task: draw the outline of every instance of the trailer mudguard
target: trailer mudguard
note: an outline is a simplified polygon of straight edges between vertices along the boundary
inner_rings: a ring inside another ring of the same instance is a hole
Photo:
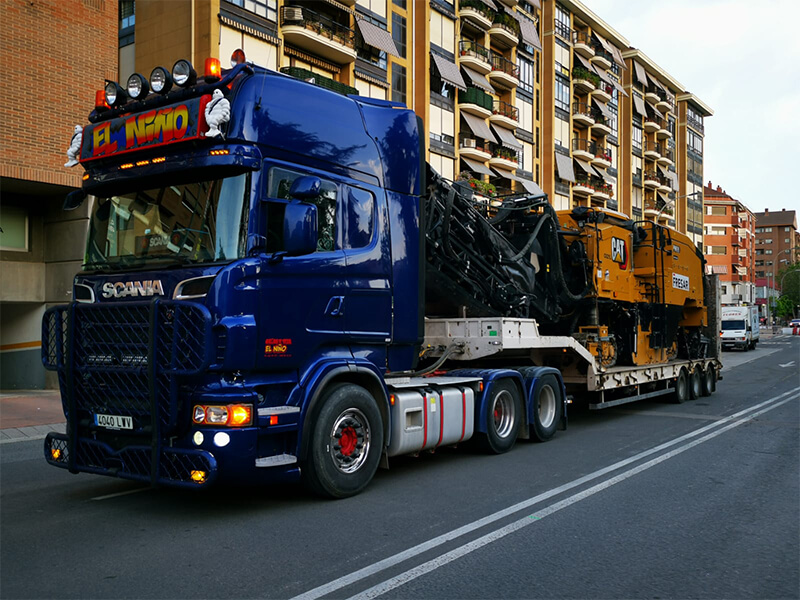
[[[474,430],[483,433],[487,433],[486,422],[489,409],[487,399],[491,397],[492,387],[499,380],[510,378],[518,387],[521,395],[524,399],[526,390],[523,378],[519,371],[511,369],[459,369],[448,373],[449,376],[478,377],[482,378],[484,385],[483,393],[478,397],[476,397],[475,406],[475,425]]]
[[[299,420],[301,426],[298,431],[297,454],[299,461],[306,458],[310,436],[305,435],[313,425],[314,419],[321,406],[323,393],[332,382],[346,382],[360,385],[368,390],[375,398],[383,420],[384,442],[387,447],[390,441],[391,430],[388,393],[381,374],[375,365],[367,360],[357,358],[321,359],[312,364],[299,381],[301,414]]]

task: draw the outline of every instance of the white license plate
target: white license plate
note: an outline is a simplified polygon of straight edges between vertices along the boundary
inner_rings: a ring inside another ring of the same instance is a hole
[[[133,430],[133,421],[131,416],[124,416],[100,414],[95,414],[95,422],[98,426],[110,429],[116,429]]]

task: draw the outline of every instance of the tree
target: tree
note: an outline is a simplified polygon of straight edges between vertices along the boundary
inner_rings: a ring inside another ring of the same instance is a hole
[[[778,311],[781,316],[794,316],[794,307],[800,305],[800,262],[789,264],[779,270],[776,280],[781,286],[781,296],[778,303]],[[782,302],[785,298],[785,304],[790,309],[785,313],[781,312]]]

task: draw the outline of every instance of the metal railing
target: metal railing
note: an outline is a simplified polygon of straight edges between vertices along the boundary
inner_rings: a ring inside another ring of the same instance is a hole
[[[485,142],[470,135],[461,134],[459,137],[459,148],[464,149],[472,149],[489,154],[490,152],[488,146]]]
[[[593,48],[595,52],[595,57],[600,57],[604,58],[609,62],[613,64],[614,62],[613,56],[603,46],[599,44],[595,44]]]
[[[281,26],[300,26],[332,41],[350,48],[355,48],[355,34],[353,30],[335,21],[329,17],[316,12],[306,7],[292,6],[284,6],[281,10]]]
[[[657,181],[661,185],[669,185],[669,182],[666,177],[654,170],[649,170],[644,173],[644,180],[653,181]]]
[[[516,107],[503,101],[495,100],[493,107],[493,114],[497,115],[501,115],[518,122],[519,111]]]
[[[477,58],[486,62],[490,62],[491,51],[487,48],[471,40],[461,40],[459,43],[459,51],[461,56],[471,56]]]
[[[517,163],[519,162],[517,152],[508,148],[498,145],[493,145],[491,153],[493,158],[500,158],[508,160]]]
[[[575,30],[572,33],[572,38],[573,44],[583,44],[592,47],[591,39],[591,35],[587,32],[583,31]]]
[[[576,138],[572,140],[572,151],[583,151],[595,155],[596,143],[592,140],[584,139],[580,138]]]
[[[644,120],[645,123],[649,122],[654,123],[658,125],[659,129],[666,129],[666,124],[663,118],[652,114],[647,115]]]
[[[661,144],[657,142],[645,142],[643,145],[644,152],[654,152],[661,155],[663,151],[663,148]]]
[[[599,145],[595,142],[595,158],[604,160],[610,162],[612,161],[612,155],[611,151],[608,147],[604,147]]]
[[[572,107],[572,115],[583,115],[594,120],[592,108],[589,104],[582,102],[573,102]]]
[[[519,67],[517,66],[511,61],[496,53],[492,53],[491,59],[492,71],[501,71],[519,80]]]
[[[704,127],[703,123],[699,120],[689,116],[687,116],[687,125],[688,125],[700,133],[704,135]]]

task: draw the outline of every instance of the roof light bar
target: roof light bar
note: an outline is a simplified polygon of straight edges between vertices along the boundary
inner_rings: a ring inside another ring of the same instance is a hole
[[[168,93],[172,87],[173,81],[171,76],[165,68],[159,66],[153,69],[150,76],[150,88],[155,92],[162,95]]]
[[[109,106],[118,106],[124,103],[128,97],[125,91],[117,82],[106,80],[105,91],[105,97],[106,101]]]
[[[181,87],[186,87],[194,84],[196,80],[196,73],[190,62],[182,58],[175,63],[172,69],[172,78],[175,84]]]
[[[134,73],[128,79],[126,87],[128,95],[134,100],[143,99],[148,95],[150,88],[148,82],[144,77],[144,76],[138,73]]]

